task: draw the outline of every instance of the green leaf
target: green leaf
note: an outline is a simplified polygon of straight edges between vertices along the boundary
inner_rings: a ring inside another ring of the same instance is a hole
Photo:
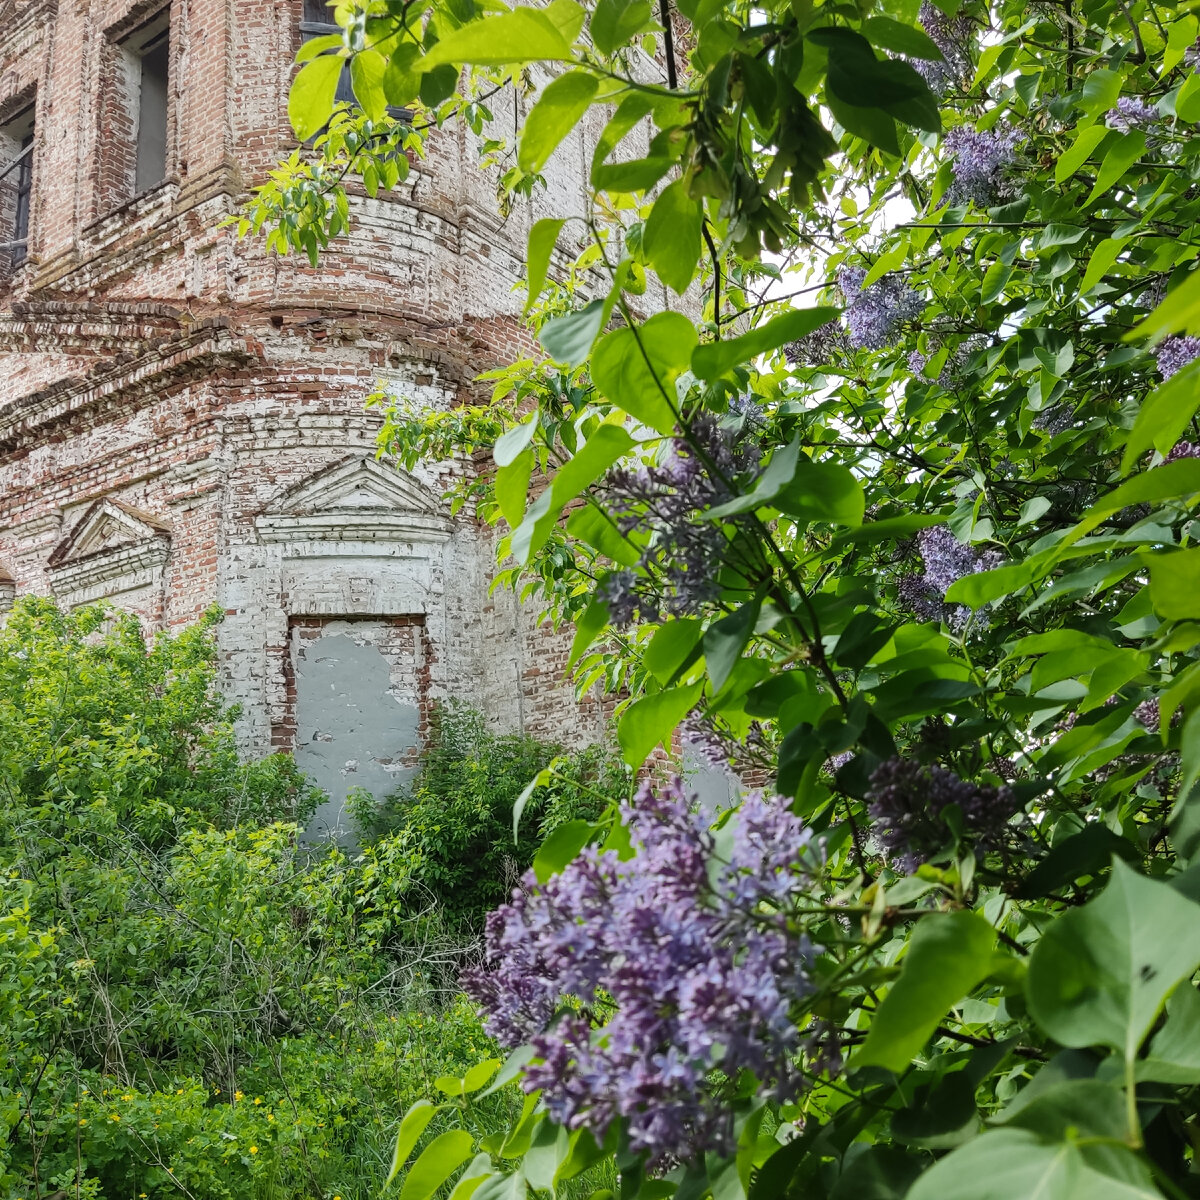
[[[559,468],[549,485],[529,508],[520,524],[513,532],[510,544],[511,554],[523,564],[544,545],[565,506],[598,480],[612,465],[631,450],[635,443],[622,426],[606,423],[599,426],[578,452]]]
[[[291,86],[288,102],[288,115],[297,139],[305,141],[317,134],[328,122],[332,114],[338,82],[346,60],[342,55],[330,54],[314,58],[302,67]]]
[[[1072,1047],[1109,1046],[1131,1063],[1172,989],[1200,965],[1200,908],[1163,882],[1152,881],[1134,872],[1119,859],[1114,859],[1112,878],[1102,894],[1084,906],[1066,913],[1047,927],[1030,957],[1026,988],[1030,1011],[1040,1026],[1061,1045]]]
[[[552,777],[552,768],[546,767],[539,771],[518,796],[514,802],[512,823],[514,844],[519,841],[519,825],[525,809],[534,792],[539,788],[547,785]]]
[[[398,107],[406,106],[418,96],[423,81],[423,77],[417,64],[421,54],[420,47],[411,42],[405,42],[396,49],[389,60],[383,75],[382,86],[388,104]]]
[[[510,527],[516,528],[522,520],[535,458],[531,449],[526,448],[512,461],[497,471],[495,483],[496,499],[503,517]]]
[[[1175,990],[1166,1005],[1167,1020],[1165,1024],[1152,1038],[1146,1058],[1137,1060],[1135,1077],[1140,1081],[1149,1081],[1173,1084],[1189,1084],[1200,1083],[1200,1039],[1196,1034],[1200,1027],[1200,994],[1191,983],[1185,983]]]
[[[1045,1141],[1029,1130],[1012,1128],[990,1131],[951,1152],[922,1174],[908,1194],[906,1200],[1097,1200],[1161,1200],[1161,1194],[1141,1177],[1145,1174],[1132,1154],[1120,1147],[1112,1147],[1104,1161],[1120,1172],[1119,1176],[1093,1169],[1077,1144]]]
[[[1161,304],[1156,307],[1147,319],[1134,329],[1130,337],[1148,338],[1156,341],[1172,333],[1181,332],[1193,334],[1200,331],[1200,271],[1193,271],[1185,280],[1170,291]],[[1199,74],[1194,79],[1200,80]]]
[[[1175,107],[1176,114],[1180,121],[1188,123],[1195,123],[1200,117],[1200,79],[1194,72],[1182,85],[1176,98]]]
[[[1123,473],[1127,473],[1136,465],[1137,459],[1152,447],[1165,456],[1171,450],[1187,428],[1200,405],[1200,360],[1194,360],[1157,387],[1144,399],[1133,428],[1128,437],[1121,467]]]
[[[594,46],[603,55],[608,56],[637,34],[643,31],[652,18],[652,6],[649,0],[598,0],[591,19],[590,32]]]
[[[578,509],[568,517],[566,528],[569,535],[595,548],[614,563],[628,567],[636,565],[640,556],[639,550],[619,531],[612,518],[598,507],[588,505]]]
[[[566,222],[565,219],[544,218],[535,222],[531,228],[528,241],[527,258],[527,275],[528,297],[525,308],[527,313],[541,291],[547,278],[551,260],[560,233]]]
[[[1115,854],[1128,854],[1132,849],[1131,844],[1100,823],[1087,824],[1083,830],[1056,843],[1021,884],[1016,893],[1019,898],[1037,898],[1045,896],[1086,875],[1094,875],[1107,867]]]
[[[826,102],[834,118],[848,133],[860,137],[880,150],[897,156],[901,153],[894,119],[880,108],[871,106],[859,107],[845,102],[827,89]]]
[[[1186,550],[1144,555],[1143,559],[1151,569],[1150,593],[1155,612],[1168,620],[1186,620],[1200,616],[1200,547]]]
[[[598,599],[592,601],[576,621],[576,629],[567,662],[568,672],[607,625],[610,616],[607,603]]]
[[[1097,501],[1086,510],[1083,519],[1071,530],[1071,541],[1093,530],[1112,514],[1131,505],[1192,496],[1200,491],[1200,460],[1178,459],[1137,475]]]
[[[446,34],[421,60],[421,68],[427,71],[434,67],[465,64],[501,66],[537,61],[570,61],[571,45],[553,19],[543,10],[531,7],[519,7],[511,11],[473,21]]]
[[[922,1049],[952,1005],[978,985],[993,969],[995,935],[990,925],[980,915],[967,911],[937,913],[920,919],[912,935],[899,978],[883,1000],[871,1023],[866,1040],[850,1060],[849,1067],[881,1066],[894,1072],[902,1072]]]
[[[902,23],[888,16],[873,16],[863,22],[863,30],[872,45],[910,57],[932,60],[943,60],[943,55],[937,46],[922,30]]]
[[[606,318],[606,305],[604,300],[596,299],[574,312],[547,321],[538,333],[539,341],[554,361],[573,367],[579,366],[588,356]]]
[[[629,706],[621,717],[618,727],[618,740],[624,761],[635,769],[640,767],[655,746],[661,743],[669,750],[672,734],[680,722],[695,705],[703,691],[703,680],[690,685],[670,689],[641,698]]]
[[[1086,78],[1079,107],[1091,114],[1099,114],[1115,107],[1121,89],[1122,79],[1120,73],[1106,68],[1090,71]]]
[[[376,50],[368,48],[355,54],[350,63],[351,82],[356,102],[371,120],[380,121],[386,113],[387,101],[383,86],[383,80],[387,63],[383,56]]]
[[[996,261],[990,265],[983,278],[981,285],[981,301],[986,304],[994,300],[1002,293],[1012,274],[1012,268],[1001,261]]]
[[[464,1130],[449,1130],[438,1135],[418,1157],[409,1171],[401,1188],[399,1200],[428,1200],[438,1189],[472,1154],[474,1147],[474,1138]]]
[[[719,378],[736,366],[750,362],[761,355],[777,349],[810,333],[834,319],[840,310],[828,307],[818,307],[807,309],[794,309],[779,315],[736,338],[711,342],[696,347],[692,354],[691,365],[693,373],[700,379],[711,380]]]
[[[438,1109],[427,1100],[422,1099],[416,1102],[406,1111],[399,1128],[390,1171],[384,1184],[385,1189],[390,1185],[403,1167],[424,1130]]]
[[[536,414],[527,420],[509,429],[498,438],[493,449],[493,458],[498,466],[503,467],[512,463],[530,443],[537,427],[538,422]]]
[[[1079,130],[1069,148],[1058,158],[1054,173],[1055,181],[1060,184],[1076,173],[1111,132],[1106,125],[1100,124],[1085,127]]]
[[[662,686],[670,685],[677,673],[685,664],[700,641],[703,634],[703,627],[700,619],[689,617],[665,621],[655,632],[643,654],[643,665]]]
[[[786,446],[775,450],[767,467],[756,480],[751,491],[710,509],[704,515],[705,519],[716,520],[753,510],[764,506],[775,498],[795,478],[801,456],[798,436]],[[812,463],[804,456],[806,462]]]
[[[821,522],[853,526],[861,525],[865,512],[865,495],[862,485],[848,468],[833,462],[815,462],[801,453],[792,480],[774,500],[774,506],[798,521]]]
[[[519,144],[518,163],[520,169],[528,174],[540,173],[557,147],[578,122],[593,100],[599,88],[599,78],[589,73],[577,70],[559,76],[548,84],[526,117]]]
[[[704,634],[703,642],[707,671],[715,693],[720,691],[739,659],[753,632],[761,610],[761,599],[755,598],[708,627]]]
[[[423,59],[416,62],[415,66],[423,70],[418,94],[421,102],[428,107],[435,109],[454,94],[458,83],[460,71],[456,65],[444,64],[429,70],[425,70],[426,63]]]
[[[703,213],[699,202],[691,198],[684,180],[678,180],[664,188],[655,202],[645,226],[643,237],[643,249],[647,258],[665,284],[678,293],[683,293],[691,283],[701,251]]]
[[[539,883],[544,884],[554,875],[558,874],[575,858],[596,832],[596,826],[587,821],[577,819],[568,821],[554,829],[538,849],[532,865],[534,873]]]
[[[692,322],[682,314],[668,311],[657,314],[638,328],[625,327],[607,334],[596,347],[591,364],[593,380],[604,395],[642,423],[663,433],[670,433],[675,426],[674,401],[674,380],[689,364],[698,337]]]
[[[1115,263],[1129,240],[1128,238],[1106,238],[1097,244],[1091,255],[1080,289],[1081,294],[1085,294],[1100,283],[1103,277]]]
[[[467,1167],[451,1192],[447,1200],[469,1200],[493,1171],[491,1157],[486,1154],[478,1154]]]
[[[1092,190],[1084,203],[1085,208],[1106,192],[1124,176],[1129,169],[1144,153],[1146,145],[1145,133],[1135,130],[1118,136],[1105,155]]]

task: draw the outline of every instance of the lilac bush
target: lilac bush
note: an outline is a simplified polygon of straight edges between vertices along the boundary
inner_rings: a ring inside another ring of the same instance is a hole
[[[616,851],[591,847],[542,885],[528,874],[509,905],[490,915],[485,936],[489,968],[468,973],[463,984],[484,1012],[487,1030],[505,1045],[531,1043],[536,1058],[522,1080],[527,1091],[541,1089],[550,1117],[569,1128],[587,1127],[599,1140],[617,1117],[625,1118],[632,1147],[659,1163],[730,1145],[730,1109],[722,1091],[745,1070],[783,1099],[797,1094],[801,1081],[794,1062],[802,1044],[793,1006],[812,990],[809,966],[817,950],[788,921],[787,906],[808,884],[820,858],[810,834],[779,799],[749,795],[718,855],[718,840],[677,779],[657,789],[648,783],[621,812],[636,850],[624,861]]]
[[[837,280],[845,302],[844,312],[849,343],[856,349],[879,349],[891,343],[899,326],[920,317],[926,304],[920,295],[895,275],[886,275],[865,289],[862,285],[868,272],[858,267],[844,267],[839,270]]]
[[[909,60],[935,94],[945,95],[972,74],[972,51],[974,36],[974,25],[970,18],[961,12],[951,17],[927,0],[923,0],[919,12],[919,22],[942,55],[941,61],[916,58]]]
[[[996,787],[966,781],[941,766],[924,764],[914,759],[895,757],[884,762],[872,773],[867,797],[873,835],[887,857],[898,867],[909,873],[949,844],[953,833],[946,819],[947,809],[957,806],[963,832],[982,850],[997,846],[1019,805],[1013,790],[1006,786]]]
[[[943,139],[943,147],[951,157],[952,180],[945,197],[953,206],[972,203],[983,209],[1013,195],[1013,169],[1017,161],[1016,150],[1024,136],[1012,127],[1000,126],[985,132],[965,127],[952,128]]]
[[[938,525],[924,530],[918,535],[917,543],[924,569],[922,573],[914,573],[899,578],[897,589],[901,602],[922,620],[938,620],[945,617],[954,628],[964,627],[970,616],[970,610],[964,606],[953,606],[948,612],[944,600],[949,588],[961,578],[999,565],[1000,555],[995,551],[977,552],[971,547],[960,542],[946,526]]]

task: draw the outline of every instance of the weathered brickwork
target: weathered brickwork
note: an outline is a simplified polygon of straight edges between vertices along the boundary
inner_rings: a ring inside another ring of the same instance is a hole
[[[69,605],[103,597],[140,614],[149,629],[178,627],[215,602],[226,614],[219,634],[227,693],[243,707],[241,734],[252,752],[297,743],[298,681],[306,638],[382,655],[393,701],[414,706],[418,734],[434,698],[457,695],[478,704],[496,724],[579,743],[601,734],[600,705],[576,705],[562,676],[567,646],[505,592],[492,593],[494,531],[449,516],[440,494],[459,464],[428,464],[411,477],[373,462],[378,416],[362,406],[379,381],[426,403],[448,407],[476,397],[476,374],[532,350],[515,288],[530,223],[542,215],[582,211],[586,132],[567,140],[551,167],[548,193],[502,220],[495,214],[495,173],[480,169],[469,131],[443,130],[400,190],[386,198],[353,197],[354,232],[313,269],[218,226],[293,143],[285,99],[298,43],[301,0],[0,0],[0,124],[34,104],[36,126],[27,254],[0,282],[0,608],[21,593],[55,594]],[[149,22],[169,21],[165,180],[136,195],[139,48]],[[525,101],[510,97],[504,119],[518,125]]]

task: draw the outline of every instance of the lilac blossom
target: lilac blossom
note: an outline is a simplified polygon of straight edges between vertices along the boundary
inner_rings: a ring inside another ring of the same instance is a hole
[[[1179,441],[1167,455],[1165,461],[1169,462],[1184,458],[1200,458],[1200,443],[1188,441]]]
[[[917,540],[924,571],[902,577],[897,584],[898,597],[906,607],[922,620],[945,620],[956,630],[962,629],[970,619],[971,610],[963,605],[947,606],[944,598],[951,586],[961,578],[999,565],[1001,556],[995,551],[986,551],[981,554],[959,541],[947,527],[940,525],[922,531]]]
[[[784,911],[821,861],[818,847],[782,801],[752,793],[722,835],[722,854],[707,823],[676,780],[656,790],[648,783],[621,811],[635,850],[624,862],[616,851],[590,847],[542,885],[529,873],[509,904],[489,916],[485,938],[489,968],[466,973],[463,986],[484,1011],[486,1029],[506,1046],[528,1041],[536,1056],[522,1079],[527,1091],[541,1090],[552,1120],[571,1129],[587,1127],[600,1141],[617,1118],[625,1120],[631,1147],[658,1164],[731,1145],[731,1118],[717,1074],[730,1081],[748,1069],[781,1100],[796,1096],[802,1084],[794,1063],[804,1046],[792,1010],[812,989],[809,972],[815,949],[788,921]]]
[[[1189,335],[1179,335],[1165,338],[1155,347],[1154,352],[1159,370],[1164,379],[1169,378],[1185,367],[1200,355],[1200,337]]]
[[[835,323],[827,323],[803,337],[784,346],[784,355],[790,366],[824,368],[849,349],[846,335],[843,329]]]
[[[1106,115],[1106,125],[1110,128],[1126,133],[1136,129],[1147,129],[1159,122],[1161,118],[1159,112],[1154,106],[1139,98],[1131,97],[1119,97],[1114,107]]]
[[[952,179],[946,198],[954,205],[973,203],[980,208],[986,208],[1013,195],[1012,173],[1016,162],[1016,147],[1024,140],[1022,133],[1011,127],[1003,126],[992,130],[980,131],[960,126],[947,132],[942,144],[951,157]]]
[[[925,303],[921,296],[895,275],[886,275],[865,289],[863,285],[867,272],[861,268],[844,267],[839,270],[837,280],[845,302],[844,312],[849,343],[856,349],[880,349],[891,342],[898,327],[904,322],[917,319],[924,312]]]
[[[908,873],[945,847],[954,835],[945,815],[952,805],[957,808],[962,830],[982,850],[997,846],[1018,806],[1015,794],[1008,786],[981,785],[965,781],[941,766],[924,764],[916,760],[896,757],[882,763],[871,776],[866,797],[872,822],[872,834],[887,858]]]
[[[933,93],[943,96],[972,73],[973,22],[963,13],[950,17],[928,0],[924,0],[920,7],[918,18],[923,28],[942,55],[942,60],[909,59],[910,65],[922,76]]]
[[[663,604],[672,613],[692,612],[720,596],[719,574],[730,547],[720,523],[703,519],[704,512],[736,496],[735,479],[756,475],[761,452],[752,435],[762,417],[743,405],[735,414],[737,429],[705,413],[690,422],[689,432],[696,445],[679,436],[673,439],[665,462],[609,472],[607,483],[609,506],[623,535],[637,530],[651,533],[651,541],[639,565],[662,567],[667,586]],[[659,603],[632,572],[620,572],[604,581],[602,597],[608,601],[614,623],[627,623],[637,614],[644,620],[659,620]]]

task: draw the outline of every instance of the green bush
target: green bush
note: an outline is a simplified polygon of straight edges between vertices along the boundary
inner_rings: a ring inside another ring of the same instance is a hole
[[[352,809],[366,844],[388,836],[399,838],[409,854],[413,877],[437,897],[448,917],[461,930],[480,930],[485,914],[504,901],[546,837],[569,820],[596,820],[611,798],[626,791],[629,778],[616,756],[601,744],[571,753],[531,737],[490,733],[480,711],[454,701],[436,707],[416,780],[377,805],[365,796]],[[553,762],[554,768],[548,785],[533,792],[524,810],[517,841],[513,835],[513,806],[532,779]]]
[[[0,1133],[0,1200],[55,1195],[111,1200],[134,1197],[254,1200],[374,1197],[387,1172],[398,1116],[445,1073],[459,1074],[494,1050],[454,984],[471,942],[454,933],[415,875],[404,835],[381,836],[358,856],[300,845],[298,823],[311,809],[316,795],[286,755],[240,764],[227,711],[215,691],[214,618],[147,646],[134,620],[97,608],[64,615],[47,601],[19,602],[0,639],[0,968]],[[512,1105],[499,1094],[479,1105],[480,1133]]]

